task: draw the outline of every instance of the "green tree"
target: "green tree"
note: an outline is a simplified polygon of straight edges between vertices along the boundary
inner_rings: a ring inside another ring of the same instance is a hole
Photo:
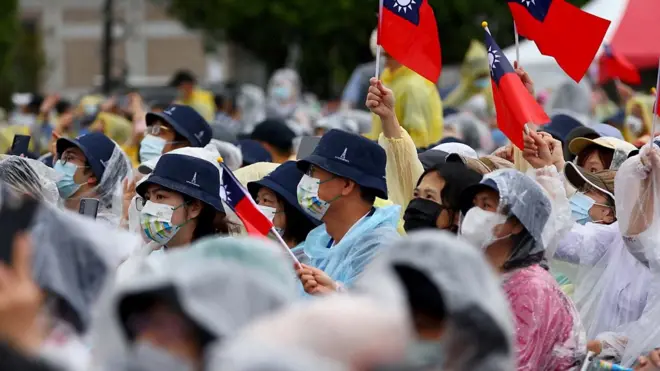
[[[213,39],[231,41],[251,51],[264,62],[271,71],[284,65],[290,44],[300,44],[302,54],[299,69],[307,89],[327,98],[337,95],[352,70],[357,64],[371,60],[368,42],[370,34],[377,24],[378,0],[341,0],[325,1],[291,0],[172,0],[167,2],[170,14],[179,19],[188,27],[201,30]],[[483,39],[482,20],[488,20],[491,29],[503,47],[513,43],[513,25],[506,0],[428,0],[435,11],[441,42],[444,64],[459,63],[463,57],[470,40],[474,38]],[[581,5],[589,0],[572,0],[574,4]]]

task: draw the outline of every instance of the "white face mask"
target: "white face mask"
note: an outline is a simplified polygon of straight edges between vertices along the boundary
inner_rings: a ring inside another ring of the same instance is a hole
[[[272,222],[277,211],[275,208],[267,206],[261,205],[257,205],[258,209]]]
[[[471,208],[465,216],[460,229],[461,236],[469,242],[478,247],[484,250],[497,240],[509,237],[495,238],[493,231],[495,226],[506,223],[507,217],[501,214],[484,210],[476,206]]]

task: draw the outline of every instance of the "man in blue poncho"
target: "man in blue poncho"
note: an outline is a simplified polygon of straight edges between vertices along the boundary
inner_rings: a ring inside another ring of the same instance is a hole
[[[305,266],[297,272],[307,293],[316,294],[339,289],[344,286],[350,286],[384,244],[393,241],[398,235],[396,228],[399,217],[399,206],[374,207],[375,197],[387,199],[387,188],[385,178],[386,153],[379,145],[363,137],[338,130],[331,130],[323,136],[313,153],[297,163],[298,168],[305,173],[298,185],[297,192],[298,202],[306,212],[325,223],[310,231],[304,244],[304,251],[310,258],[310,266]]]

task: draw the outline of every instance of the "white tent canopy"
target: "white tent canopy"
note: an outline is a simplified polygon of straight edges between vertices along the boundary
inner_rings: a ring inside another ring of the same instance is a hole
[[[533,41],[525,40],[520,43],[520,64],[530,75],[534,81],[537,91],[548,88],[552,89],[571,79],[561,69],[553,58],[542,55]],[[611,24],[604,39],[604,43],[609,42],[614,35],[621,19],[627,7],[628,0],[593,0],[582,8],[585,11],[611,21]],[[512,63],[516,58],[516,51],[515,44],[503,51],[506,56]]]

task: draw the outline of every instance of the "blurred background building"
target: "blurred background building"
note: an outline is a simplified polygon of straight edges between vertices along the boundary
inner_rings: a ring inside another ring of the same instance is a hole
[[[263,68],[246,53],[226,45],[208,45],[201,34],[188,30],[166,13],[165,7],[149,0],[114,0],[114,12],[112,74],[114,78],[135,86],[154,86],[166,84],[176,69],[184,68],[193,71],[203,83],[210,84],[223,82],[229,76],[258,74]],[[24,25],[35,28],[40,36],[43,47],[45,67],[41,83],[44,92],[55,91],[68,96],[75,96],[89,91],[91,86],[99,86],[102,82],[102,57],[104,13],[103,8],[106,0],[20,0],[21,19]]]

